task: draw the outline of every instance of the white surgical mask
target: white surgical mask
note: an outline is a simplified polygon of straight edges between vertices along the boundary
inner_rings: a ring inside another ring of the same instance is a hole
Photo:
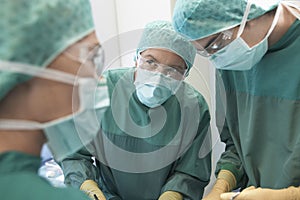
[[[109,105],[109,100],[107,87],[104,81],[100,81],[95,77],[77,77],[71,74],[56,70],[50,69],[45,69],[28,65],[3,61],[0,61],[0,71],[7,71],[29,75],[47,79],[64,83],[71,85],[78,86],[78,91],[80,103],[79,109],[75,112],[69,115],[45,123],[41,123],[34,121],[11,119],[0,119],[0,130],[43,130],[48,140],[48,145],[56,160],[60,161],[67,156],[77,151],[92,141],[100,130],[100,121],[106,109]]]
[[[161,73],[157,72],[153,72],[148,70],[142,69],[139,66],[136,71],[136,76],[134,84],[135,83],[137,96],[141,103],[151,108],[153,108],[161,105],[168,99],[173,95],[175,94],[179,87],[182,82],[182,80],[177,80],[166,76]]]
[[[241,36],[244,30],[250,10],[251,5],[251,1],[248,2],[241,24],[237,36],[238,37],[226,46],[210,56],[209,59],[214,66],[218,69],[227,70],[237,70],[241,71],[250,69],[259,62],[268,50],[268,39],[278,21],[279,16],[282,9],[283,8],[279,5],[275,15],[274,19],[270,28],[268,32],[261,42],[250,48],[247,43],[243,39]]]

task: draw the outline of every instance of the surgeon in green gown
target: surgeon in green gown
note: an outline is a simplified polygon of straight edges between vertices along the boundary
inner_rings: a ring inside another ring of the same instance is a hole
[[[11,1],[1,0],[0,13],[0,155],[0,200],[17,200],[21,199],[36,200],[88,200],[89,198],[86,194],[73,188],[55,188],[48,181],[37,174],[38,170],[41,165],[40,152],[43,144],[47,142],[55,158],[59,160],[75,152],[93,139],[99,129],[90,132],[82,139],[78,131],[91,130],[90,124],[86,122],[81,122],[79,118],[91,119],[91,113],[100,116],[105,110],[108,101],[108,91],[104,84],[97,79],[95,66],[101,68],[101,62],[96,62],[100,51],[98,42],[95,33],[90,5],[87,0],[34,0],[30,1],[24,0],[15,0]],[[96,87],[98,92],[93,95],[97,98],[97,106],[90,101],[88,107],[86,101],[92,99],[85,94],[95,90]],[[83,54],[79,52],[82,51],[91,53]]]
[[[166,200],[170,199],[179,200],[196,200],[203,195],[204,188],[209,182],[211,170],[210,116],[207,103],[201,94],[188,84],[184,80],[192,66],[196,54],[196,50],[191,43],[175,32],[170,22],[161,20],[148,23],[145,27],[136,52],[136,67],[110,69],[104,72],[109,90],[110,100],[110,107],[106,112],[101,124],[102,130],[91,145],[62,161],[61,165],[65,175],[65,184],[82,189],[92,196],[101,192],[105,195],[105,199],[113,200]],[[91,156],[95,157],[94,165]]]
[[[300,2],[296,0],[287,1],[283,0],[254,1],[240,0],[227,1],[223,0],[178,0],[174,10],[173,23],[176,31],[188,38],[195,46],[199,54],[208,59],[217,70],[216,76],[217,96],[217,124],[220,132],[221,140],[227,145],[217,164],[216,171],[217,179],[212,190],[204,199],[209,200],[225,199],[246,200],[277,200],[300,199],[300,103],[300,75],[299,71],[300,63]],[[230,190],[241,188],[241,193],[231,193]]]

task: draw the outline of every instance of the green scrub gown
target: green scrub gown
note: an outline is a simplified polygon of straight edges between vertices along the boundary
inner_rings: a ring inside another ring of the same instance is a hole
[[[221,140],[226,143],[226,150],[222,155],[217,165],[216,173],[221,169],[227,169],[233,172],[237,180],[239,186],[243,188],[251,185],[276,189],[292,186],[300,186],[300,23],[297,19],[286,33],[276,44],[272,45],[259,63],[250,70],[246,71],[225,71],[220,70],[217,74],[217,88],[218,92],[217,101],[217,120],[218,127],[221,132]],[[222,85],[224,83],[225,93],[221,92]]]
[[[6,152],[1,154],[0,155],[0,200],[18,200],[22,199],[35,200],[64,200],[68,199],[73,200],[90,200],[84,193],[73,188],[55,188],[46,180],[37,175],[38,169],[41,163],[41,158],[18,152]]]
[[[139,101],[136,95],[134,83],[134,68],[119,69],[109,70],[106,74],[111,100],[111,107],[107,110],[102,123],[102,132],[91,147],[81,151],[60,163],[65,175],[65,184],[78,188],[84,180],[91,179],[97,182],[107,199],[138,200],[156,200],[165,191],[170,190],[182,193],[185,200],[197,200],[201,199],[205,187],[209,182],[211,171],[211,144],[209,128],[210,118],[208,107],[204,99],[197,91],[187,84],[183,84],[178,91],[178,99],[174,95],[162,105],[165,110],[166,118],[161,115],[155,115],[155,107],[152,120],[156,122],[151,123],[149,118],[151,111]],[[139,138],[140,133],[150,133],[157,128],[157,124],[163,124],[158,133]],[[90,155],[96,155],[96,168]],[[113,148],[115,146],[124,151],[119,151]],[[168,151],[165,147],[171,147]]]

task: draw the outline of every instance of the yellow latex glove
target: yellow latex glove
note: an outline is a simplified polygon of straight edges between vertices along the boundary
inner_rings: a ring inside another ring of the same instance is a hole
[[[84,181],[80,187],[80,190],[84,191],[92,200],[97,200],[98,197],[98,200],[106,200],[106,199],[102,192],[99,188],[96,182],[92,180],[88,180]]]
[[[218,175],[217,179],[212,189],[209,194],[202,199],[203,200],[221,200],[220,196],[222,193],[231,191],[236,185],[236,181],[235,177],[230,171],[226,170],[221,170]]]
[[[242,191],[239,195],[234,198],[234,200],[300,200],[300,187],[293,187],[293,186],[283,189],[279,189],[275,190],[275,189],[255,188],[254,186],[250,186]],[[224,200],[231,200],[231,197],[236,193],[228,192],[230,193],[225,193],[221,195],[221,199]]]
[[[162,194],[160,196],[158,200],[183,200],[183,198],[181,194],[177,192],[173,191],[167,191]]]

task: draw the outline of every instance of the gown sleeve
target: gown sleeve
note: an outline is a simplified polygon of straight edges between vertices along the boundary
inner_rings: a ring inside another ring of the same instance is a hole
[[[183,196],[184,200],[196,200],[200,199],[203,195],[204,189],[209,182],[211,173],[211,155],[210,120],[210,116],[206,102],[201,102],[200,122],[199,122],[197,134],[192,143],[186,152],[174,163],[175,169],[165,184],[162,189],[162,193],[166,191],[175,191],[181,193]],[[202,151],[205,151],[204,156]]]
[[[91,154],[84,148],[83,149],[61,161],[60,164],[64,173],[65,179],[65,184],[72,187],[76,188],[80,188],[81,184],[86,180],[93,180],[97,182],[98,180],[99,174],[98,170],[93,163],[94,163],[94,161]]]

